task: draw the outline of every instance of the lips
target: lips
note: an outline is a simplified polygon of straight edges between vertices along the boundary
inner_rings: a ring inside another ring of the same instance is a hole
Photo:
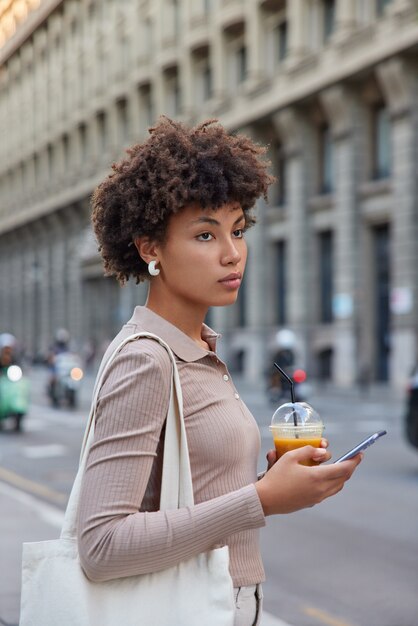
[[[226,287],[228,288],[235,289],[239,288],[239,287],[241,283],[242,275],[240,272],[236,272],[228,275],[222,279],[218,281]]]

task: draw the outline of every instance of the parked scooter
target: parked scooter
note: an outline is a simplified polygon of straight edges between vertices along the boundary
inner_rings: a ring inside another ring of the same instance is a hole
[[[54,407],[58,407],[65,404],[74,409],[77,405],[80,386],[84,375],[81,358],[76,354],[72,352],[62,352],[54,356],[54,371],[49,382],[48,394]]]
[[[29,404],[29,381],[23,374],[22,368],[17,363],[17,342],[14,336],[8,333],[5,333],[0,336],[0,428],[8,418],[14,420],[14,430],[18,433],[21,429],[21,423],[28,410]]]

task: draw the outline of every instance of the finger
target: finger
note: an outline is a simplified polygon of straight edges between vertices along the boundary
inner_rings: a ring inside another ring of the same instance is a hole
[[[345,461],[343,461],[336,465],[341,465],[345,468],[348,468],[350,475],[350,477],[357,467],[361,462],[363,458],[364,454],[363,453],[359,453],[353,457],[352,458]]]
[[[269,463],[273,463],[277,461],[277,454],[276,450],[269,450],[266,455],[266,458]]]
[[[329,443],[327,439],[326,438],[322,438],[321,441],[320,447],[325,448],[327,448],[329,445]]]
[[[295,459],[299,464],[303,461],[315,460],[317,463],[331,457],[324,448],[316,448],[312,446],[307,445],[287,453],[283,456],[286,456],[290,459]]]
[[[323,465],[316,468],[317,471],[323,473],[323,478],[332,481],[349,480],[354,471],[361,461],[362,455],[360,454],[350,459],[337,464],[333,464]]]
[[[324,448],[315,448],[315,451],[312,456],[312,460],[319,463],[322,463],[329,460],[331,458],[331,454]]]

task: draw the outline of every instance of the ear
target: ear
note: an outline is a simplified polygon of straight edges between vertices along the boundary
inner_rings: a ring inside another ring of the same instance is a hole
[[[139,255],[147,265],[151,260],[158,260],[157,248],[157,244],[153,241],[152,241],[147,237],[139,237],[134,239],[134,243]]]

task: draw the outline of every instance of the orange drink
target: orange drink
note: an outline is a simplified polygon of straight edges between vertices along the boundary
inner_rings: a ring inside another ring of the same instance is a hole
[[[279,435],[273,437],[277,456],[278,459],[284,454],[289,451],[305,446],[310,445],[314,447],[320,447],[321,441],[321,436],[317,437],[309,437],[294,438],[282,437]],[[302,464],[312,466],[319,463],[311,460],[302,463]]]
[[[294,424],[290,422],[276,423],[270,427],[272,434],[277,456],[279,458],[289,451],[309,445],[316,447],[320,447],[324,425],[321,421],[311,423],[302,423]],[[309,466],[318,465],[319,463],[311,460],[301,463]]]

